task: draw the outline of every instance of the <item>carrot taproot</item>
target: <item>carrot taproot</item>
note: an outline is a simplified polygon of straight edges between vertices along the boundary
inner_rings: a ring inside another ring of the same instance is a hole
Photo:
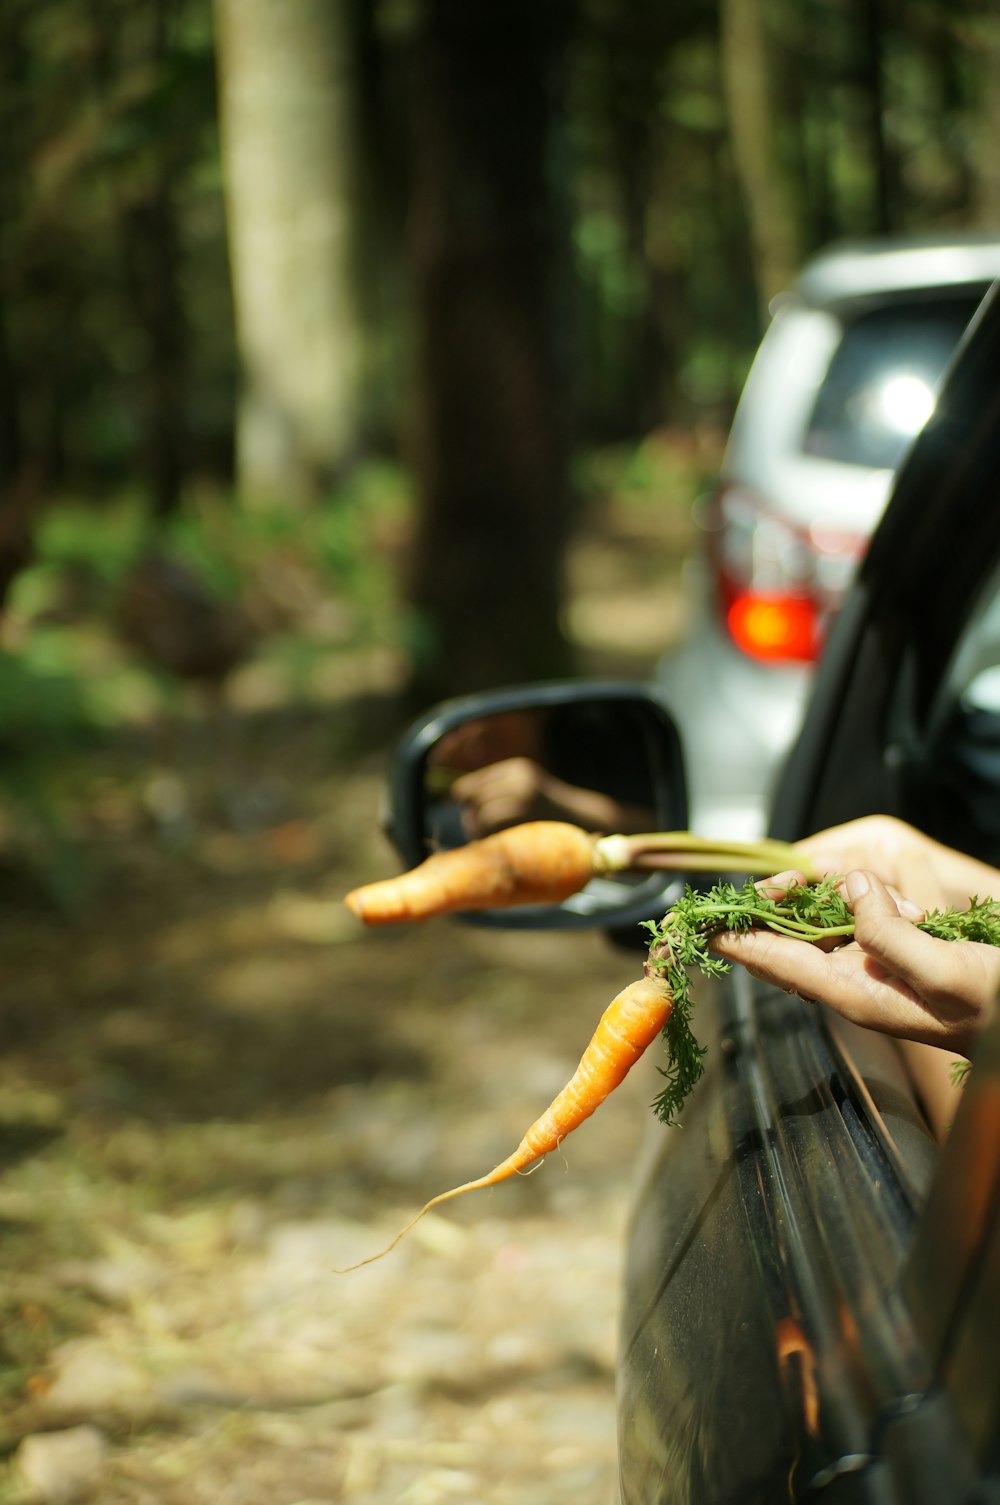
[[[672,992],[665,978],[652,972],[627,986],[609,1003],[572,1077],[542,1115],[529,1127],[515,1151],[485,1175],[444,1192],[429,1200],[381,1251],[337,1271],[344,1274],[382,1258],[394,1249],[404,1236],[429,1210],[468,1192],[493,1186],[527,1169],[553,1150],[599,1107],[624,1078],[666,1024],[673,1007]]]
[[[351,912],[370,926],[424,919],[458,910],[507,907],[534,903],[558,903],[584,887],[595,872],[596,837],[567,822],[537,821],[509,827],[461,847],[434,853],[417,867],[397,877],[365,885],[349,892],[344,900]]]

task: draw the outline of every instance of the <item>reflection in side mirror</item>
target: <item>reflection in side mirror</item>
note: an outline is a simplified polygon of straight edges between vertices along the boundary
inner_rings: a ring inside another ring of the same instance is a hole
[[[635,686],[574,683],[535,686],[467,698],[441,705],[411,728],[397,752],[387,830],[408,866],[413,866],[432,852],[454,847],[515,824],[541,819],[565,821],[602,834],[684,829],[687,817],[684,779],[678,735],[669,714],[652,694]],[[622,875],[593,879],[584,890],[556,908],[534,906],[477,915],[478,922],[520,926],[629,923],[661,914],[672,881],[661,875]]]
[[[636,832],[656,830],[655,781],[646,746],[622,727],[622,710],[603,702],[571,706],[535,707],[474,717],[445,735],[429,753],[424,769],[425,795],[431,844],[435,847],[478,838],[514,824],[541,819],[567,821],[594,833]]]

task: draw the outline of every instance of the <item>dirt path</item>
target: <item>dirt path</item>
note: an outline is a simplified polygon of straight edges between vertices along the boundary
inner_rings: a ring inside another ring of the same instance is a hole
[[[617,1290],[632,1161],[647,1125],[651,1078],[633,1080],[537,1174],[427,1217],[389,1259],[346,1277],[333,1269],[376,1249],[427,1196],[492,1166],[567,1077],[602,1006],[636,972],[636,960],[594,935],[496,933],[446,922],[378,937],[360,931],[338,902],[347,887],[393,869],[376,824],[384,756],[360,757],[348,700],[339,714],[282,717],[243,732],[240,765],[247,789],[282,790],[282,817],[239,832],[216,820],[156,835],[127,795],[129,769],[92,769],[91,850],[99,898],[65,922],[13,887],[0,934],[0,1224],[5,1246],[0,1338],[0,1502],[94,1500],[106,1505],[439,1505],[610,1505],[616,1494],[613,1384]],[[670,605],[651,581],[645,620],[633,589],[628,643],[607,634],[638,553],[626,538],[620,550],[582,548],[573,565],[583,583],[575,626],[601,670],[649,663],[670,627]]]

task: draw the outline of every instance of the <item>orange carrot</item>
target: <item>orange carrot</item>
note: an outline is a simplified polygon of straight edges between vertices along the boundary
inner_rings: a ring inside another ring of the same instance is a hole
[[[584,887],[595,871],[595,847],[597,838],[566,822],[538,821],[510,827],[462,847],[435,853],[414,869],[395,878],[363,886],[347,894],[345,902],[354,914],[367,924],[376,925],[423,919],[458,910],[505,907],[533,903],[557,903]]]
[[[615,997],[602,1016],[573,1076],[546,1110],[526,1132],[516,1150],[486,1175],[434,1196],[381,1251],[337,1272],[345,1273],[384,1257],[403,1237],[430,1209],[467,1192],[492,1186],[528,1169],[541,1157],[557,1148],[561,1141],[595,1111],[623,1079],[664,1026],[673,1008],[672,994],[664,977],[652,974],[630,984]]]

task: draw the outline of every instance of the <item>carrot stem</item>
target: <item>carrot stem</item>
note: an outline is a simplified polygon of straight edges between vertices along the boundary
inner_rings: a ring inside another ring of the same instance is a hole
[[[632,870],[738,871],[765,877],[790,866],[799,869],[809,878],[813,877],[810,863],[794,845],[769,838],[748,842],[705,837],[686,831],[673,831],[599,837],[595,847],[595,860],[605,872]]]

